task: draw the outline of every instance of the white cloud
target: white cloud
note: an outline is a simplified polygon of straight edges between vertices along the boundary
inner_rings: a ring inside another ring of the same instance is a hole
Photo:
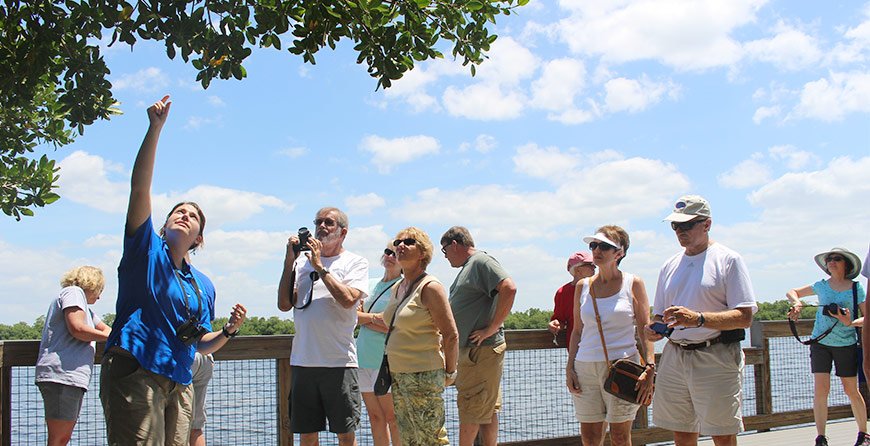
[[[778,106],[763,106],[758,108],[757,108],[753,116],[753,121],[755,124],[759,124],[766,119],[771,118],[775,118],[781,115],[781,108]]]
[[[819,158],[813,153],[806,151],[801,151],[790,145],[780,145],[771,147],[768,152],[771,158],[776,161],[781,161],[785,163],[786,167],[790,170],[797,170],[811,165],[815,165],[820,162]]]
[[[369,193],[361,195],[350,196],[345,199],[345,204],[347,208],[345,212],[349,214],[368,215],[386,205],[386,202],[384,198],[374,193]]]
[[[463,152],[473,149],[481,153],[488,153],[497,147],[497,141],[495,137],[485,134],[479,134],[472,143],[464,142],[460,145],[460,151]]]
[[[206,97],[209,104],[215,107],[222,107],[226,106],[226,103],[218,96],[214,95],[210,95]]]
[[[828,77],[807,83],[803,87],[800,97],[800,102],[795,108],[794,113],[799,117],[818,119],[826,122],[842,120],[849,113],[865,113],[870,112],[870,73],[864,72],[831,72]]]
[[[127,182],[113,182],[109,180],[110,175],[123,172],[123,168],[98,156],[91,155],[83,151],[76,151],[60,161],[59,188],[59,193],[66,199],[106,212],[119,213],[125,211],[129,195],[129,187]]]
[[[651,105],[659,102],[665,93],[674,98],[678,92],[678,88],[668,83],[659,83],[651,81],[645,77],[638,80],[620,77],[607,81],[605,85],[605,100],[604,109],[611,113],[626,111],[632,113],[643,111]]]
[[[771,181],[773,168],[784,167],[786,169],[777,169],[791,171],[801,169],[810,165],[815,165],[819,163],[818,157],[809,152],[800,150],[790,145],[771,146],[766,153],[759,152],[753,153],[749,159],[742,161],[728,171],[721,174],[717,177],[719,183],[722,187],[739,189],[760,186]]]
[[[187,129],[197,130],[201,128],[218,122],[218,119],[199,116],[190,116],[185,123],[184,128]]]
[[[779,22],[774,28],[775,35],[769,38],[746,42],[744,46],[748,56],[757,60],[770,63],[778,67],[788,70],[797,70],[814,65],[822,59],[822,51],[819,47],[817,39],[783,22]]]
[[[870,59],[870,4],[865,4],[863,14],[864,21],[854,27],[847,29],[843,34],[844,41],[838,43],[830,52],[829,59],[836,63],[847,64],[859,63]]]
[[[491,83],[477,83],[464,88],[459,88],[451,86],[444,91],[443,98],[444,106],[451,115],[479,120],[503,120],[516,118],[520,116],[524,107],[525,99],[520,91],[508,89],[503,89],[500,85]]]
[[[628,158],[580,166],[573,171],[564,168],[560,186],[553,190],[526,192],[502,184],[473,185],[453,190],[435,188],[419,191],[415,197],[391,210],[394,217],[409,221],[424,221],[449,225],[458,222],[486,233],[491,239],[520,241],[538,237],[549,239],[561,236],[559,230],[560,226],[586,227],[613,221],[623,221],[660,214],[676,196],[688,188],[688,180],[673,165],[656,160],[640,158]],[[553,159],[566,159],[572,163],[570,156],[562,158],[557,150],[524,146],[514,161],[523,162],[523,157],[542,152]],[[540,175],[557,168],[554,164],[546,162],[535,166],[519,167]]]
[[[125,172],[121,166],[111,164],[102,158],[82,151],[76,151],[60,162],[61,172],[60,186],[62,195],[71,201],[106,212],[117,213],[125,213],[129,196],[129,178],[122,181],[113,181],[109,178],[111,173]],[[184,192],[160,193],[152,193],[152,204],[156,222],[162,222],[165,215],[179,201],[194,201],[201,205],[206,215],[208,227],[216,227],[227,222],[243,221],[269,207],[292,211],[292,206],[273,196],[258,193],[207,185],[201,185]]]
[[[97,234],[87,239],[83,242],[83,246],[90,248],[95,248],[118,247],[123,246],[123,238],[119,235]]]
[[[724,173],[720,174],[717,178],[720,185],[727,188],[735,188],[739,189],[752,187],[762,185],[770,180],[770,172],[769,168],[756,158],[741,161],[730,170]]]
[[[363,138],[360,144],[361,149],[374,155],[371,161],[378,169],[380,173],[384,174],[388,173],[397,165],[409,162],[426,155],[438,153],[440,149],[440,144],[437,139],[430,136],[422,135],[389,139],[374,135],[370,135]]]
[[[604,60],[618,63],[648,59],[654,59],[680,70],[692,70],[731,65],[742,57],[741,45],[730,35],[738,28],[755,20],[755,15],[766,0],[646,0],[628,1],[616,2],[593,2],[563,1],[559,5],[570,11],[571,15],[557,24],[561,39],[566,42],[573,53],[587,55],[600,55]]]
[[[477,69],[477,76],[483,80],[497,83],[503,85],[514,85],[525,79],[530,78],[536,71],[540,62],[539,58],[528,49],[509,36],[502,36],[493,43],[488,54],[489,58],[482,63]]]
[[[565,176],[569,172],[575,169],[581,163],[581,157],[577,150],[569,150],[565,152],[556,147],[539,148],[536,144],[530,143],[517,148],[516,154],[513,158],[516,171],[534,177],[555,180],[557,181]]]
[[[292,147],[279,150],[279,154],[286,156],[292,159],[298,158],[307,154],[311,151],[306,147],[296,146],[298,147]]]
[[[549,61],[544,65],[541,76],[531,84],[531,98],[530,105],[541,109],[558,111],[572,108],[576,96],[581,93],[585,85],[586,70],[582,61],[570,58],[563,58]]]
[[[165,91],[170,82],[169,77],[158,68],[154,67],[150,67],[133,73],[125,74],[111,80],[113,91],[119,91],[127,89],[132,90],[138,93],[152,93]]]

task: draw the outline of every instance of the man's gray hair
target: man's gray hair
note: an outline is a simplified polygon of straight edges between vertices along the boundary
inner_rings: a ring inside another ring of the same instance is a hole
[[[453,226],[445,232],[440,241],[441,245],[455,241],[460,244],[467,247],[474,247],[474,241],[468,229],[462,226]]]
[[[339,209],[335,207],[323,207],[317,212],[315,217],[325,213],[334,212],[337,216],[336,222],[340,228],[347,229],[349,223],[347,215]]]

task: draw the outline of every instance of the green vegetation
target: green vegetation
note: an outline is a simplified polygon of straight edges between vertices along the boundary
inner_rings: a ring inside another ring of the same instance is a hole
[[[295,333],[294,323],[288,319],[283,319],[273,316],[268,318],[260,317],[249,317],[240,330],[240,335],[264,335],[291,334]],[[533,308],[525,311],[513,312],[509,315],[504,324],[506,329],[546,329],[552,313],[551,311]],[[0,324],[0,340],[33,339],[40,339],[45,316],[41,316],[31,325],[24,322],[20,322],[11,326]],[[772,302],[762,302],[758,304],[759,310],[755,316],[755,320],[785,320],[790,306],[787,300]],[[814,318],[817,307],[805,307],[802,311],[801,319],[809,319]],[[221,327],[227,322],[226,316],[214,320],[213,327]],[[110,325],[114,320],[114,314],[109,313],[103,316],[103,321]]]
[[[42,0],[0,2],[0,139],[0,210],[17,219],[35,214],[32,209],[50,204],[60,198],[54,191],[58,177],[55,161],[44,155],[37,160],[30,157],[37,146],[45,144],[58,148],[70,144],[85,127],[119,112],[108,78],[110,71],[101,53],[104,34],[112,36],[109,44],[134,45],[138,40],[163,42],[169,60],[179,56],[197,70],[196,80],[206,89],[214,78],[240,80],[248,76],[243,63],[256,47],[286,51],[314,65],[316,52],[326,47],[334,49],[340,40],[352,41],[357,63],[366,65],[369,74],[377,80],[377,88],[387,88],[420,61],[444,57],[439,49],[447,49],[475,74],[475,65],[481,63],[497,36],[487,29],[499,16],[512,14],[513,8],[527,4],[528,0],[350,0],[338,2],[315,0],[267,0],[259,1],[215,0],[159,0],[143,1],[113,0]]]

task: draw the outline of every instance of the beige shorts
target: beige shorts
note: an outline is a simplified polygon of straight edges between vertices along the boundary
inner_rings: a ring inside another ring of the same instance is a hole
[[[653,423],[657,426],[668,430],[682,432],[698,432],[703,435],[732,435],[743,431],[742,414],[742,381],[744,358],[740,343],[718,344],[695,350],[685,350],[668,342],[657,366],[656,387],[653,399]]]
[[[574,361],[574,370],[581,387],[581,394],[572,394],[573,403],[577,420],[582,423],[597,423],[605,421],[609,423],[620,423],[633,420],[640,406],[620,399],[604,391],[603,384],[609,371],[606,361],[592,362]],[[639,362],[639,356],[634,356],[631,360]]]
[[[492,416],[500,410],[501,404],[501,390],[500,385],[506,348],[506,342],[497,346],[485,345],[478,347],[466,347],[459,349],[458,374],[455,383],[457,391],[457,403],[460,423],[467,424],[489,424],[492,420]]]

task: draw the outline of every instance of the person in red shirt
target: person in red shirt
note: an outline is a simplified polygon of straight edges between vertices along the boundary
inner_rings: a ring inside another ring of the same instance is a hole
[[[595,273],[595,266],[592,260],[592,254],[587,251],[577,251],[568,258],[567,265],[568,272],[572,275],[573,279],[558,289],[554,298],[554,311],[548,326],[549,331],[554,334],[554,343],[558,344],[559,334],[564,332],[570,334],[573,327],[573,300],[576,283],[583,278],[590,277]],[[564,343],[567,348],[567,341]]]

